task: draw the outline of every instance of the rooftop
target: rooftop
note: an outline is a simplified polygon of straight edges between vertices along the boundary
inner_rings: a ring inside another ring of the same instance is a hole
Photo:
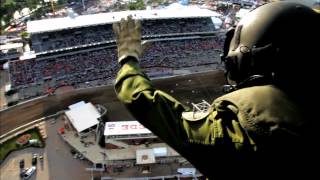
[[[100,116],[100,115],[96,108],[91,104],[93,103],[85,103],[81,101],[82,102],[77,103],[68,107],[71,109],[65,112],[65,113],[72,124],[77,131],[80,132],[89,128],[93,126],[98,124],[100,122],[97,120]]]
[[[8,44],[0,45],[0,49],[1,51],[4,50],[14,49],[21,48],[23,47],[23,43],[6,43]]]
[[[120,21],[121,19],[131,15],[133,16],[133,19],[161,19],[180,18],[213,17],[222,16],[218,13],[207,9],[201,9],[195,6],[187,6],[183,8],[178,9],[172,8],[156,10],[147,10],[127,11],[115,12],[94,14],[77,16],[71,16],[60,18],[47,19],[32,21],[27,22],[27,29],[28,33],[38,33],[51,31],[55,31],[64,29],[80,27],[97,25],[102,24],[109,24]]]

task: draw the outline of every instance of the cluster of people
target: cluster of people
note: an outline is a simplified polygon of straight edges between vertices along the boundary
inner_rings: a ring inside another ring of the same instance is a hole
[[[114,40],[114,34],[112,30],[111,24],[102,25],[85,27],[69,29],[59,31],[55,31],[31,35],[32,43],[32,49],[36,52],[42,52],[78,46]],[[142,35],[145,36],[160,35],[181,33],[204,32],[211,32],[215,30],[211,18],[197,18],[175,19],[166,19],[148,20],[144,20],[142,24]]]
[[[184,39],[172,41],[157,41],[152,43],[152,48],[146,50],[141,58],[141,67],[145,68],[154,67],[168,67],[176,69],[187,67],[191,67],[196,66],[208,64],[218,62],[213,58],[215,53],[216,55],[220,54],[214,51],[215,50],[220,51],[222,47],[214,38],[205,38],[203,39]]]
[[[206,17],[200,17],[202,18],[197,18],[175,19],[164,19],[150,20],[142,21],[142,32],[141,30],[142,36],[147,35],[169,34],[180,33],[184,33],[205,32],[210,32],[215,30],[214,24],[213,23],[210,17],[204,18]]]
[[[10,74],[12,86],[17,89],[24,89],[32,87],[39,87],[32,90],[38,92],[33,97],[39,95],[48,93],[48,89],[54,89],[66,85],[76,88],[80,88],[104,85],[112,83],[120,66],[116,63],[117,57],[116,48],[97,48],[82,52],[75,52],[70,55],[62,55],[59,57],[50,57],[40,60],[35,59],[20,61],[14,61],[10,62]],[[154,41],[146,50],[144,55],[141,59],[141,66],[149,71],[157,71],[158,67],[165,68],[180,69],[188,67],[195,67],[208,64],[213,64],[219,62],[217,59],[222,47],[218,37],[212,37],[208,38],[203,38],[189,39]]]
[[[55,86],[57,87],[61,85],[60,83],[71,85],[76,85],[77,83],[95,80],[102,76],[101,79],[107,78],[115,75],[113,71],[116,65],[115,61],[116,55],[114,49],[99,49],[101,50],[96,50],[79,53],[77,53],[70,55],[66,55],[59,57],[50,58],[42,60],[36,60],[36,59],[21,61],[11,61],[10,66],[11,79],[13,86],[18,88],[21,86],[36,83],[36,84],[45,82],[46,81],[53,81],[57,82]]]

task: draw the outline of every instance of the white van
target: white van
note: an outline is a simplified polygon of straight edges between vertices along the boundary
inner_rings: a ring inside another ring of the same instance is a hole
[[[36,171],[36,167],[34,166],[33,166],[27,170],[23,175],[23,179],[25,180],[30,178],[34,173]]]

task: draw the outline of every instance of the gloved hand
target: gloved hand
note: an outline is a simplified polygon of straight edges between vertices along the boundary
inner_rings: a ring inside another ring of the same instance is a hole
[[[122,18],[121,21],[113,24],[113,30],[116,35],[116,39],[118,51],[118,61],[121,65],[121,61],[130,56],[134,57],[138,60],[141,55],[142,55],[141,34],[141,25],[140,21],[132,19],[132,16],[128,16],[127,20],[126,20]]]

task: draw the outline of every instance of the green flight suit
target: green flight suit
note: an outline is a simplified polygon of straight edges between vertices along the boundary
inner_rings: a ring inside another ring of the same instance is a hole
[[[289,101],[285,94],[278,89],[272,86],[260,86],[241,89],[223,96],[215,100],[212,104],[209,114],[199,119],[195,120],[186,119],[182,117],[182,113],[190,110],[165,92],[155,89],[146,74],[143,73],[139,67],[138,62],[133,58],[129,58],[123,65],[116,78],[115,89],[119,99],[123,102],[135,118],[188,160],[202,173],[209,178],[226,179],[234,177],[239,177],[241,173],[245,174],[251,171],[254,167],[247,168],[245,164],[254,163],[259,162],[260,152],[271,149],[268,145],[282,144],[284,139],[295,139],[298,133],[292,130],[301,125],[301,115],[297,108],[293,103]],[[267,141],[268,143],[260,145],[260,141]],[[272,141],[279,138],[280,137],[279,141]]]

